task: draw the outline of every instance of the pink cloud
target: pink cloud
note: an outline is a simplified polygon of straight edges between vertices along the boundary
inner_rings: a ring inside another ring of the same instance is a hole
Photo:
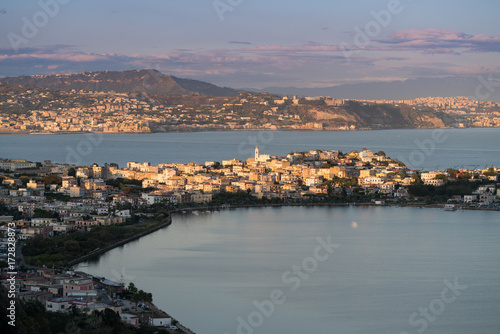
[[[380,48],[387,51],[394,50],[415,50],[427,53],[455,53],[464,50],[468,52],[500,52],[500,36],[478,35],[470,35],[459,31],[442,29],[424,29],[420,30],[408,30],[395,32],[386,39],[380,39],[375,42],[382,44],[390,47]]]

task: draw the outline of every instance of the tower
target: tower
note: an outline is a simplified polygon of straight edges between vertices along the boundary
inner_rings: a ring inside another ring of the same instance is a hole
[[[258,160],[259,158],[259,149],[257,145],[255,148],[255,160]]]

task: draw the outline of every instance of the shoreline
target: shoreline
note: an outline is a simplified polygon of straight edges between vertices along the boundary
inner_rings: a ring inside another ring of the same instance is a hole
[[[210,132],[263,132],[261,131],[270,132],[287,131],[310,132],[348,132],[371,131],[396,130],[422,130],[445,129],[455,129],[459,130],[466,129],[500,129],[500,127],[408,127],[404,128],[361,128],[352,130],[334,129],[321,130],[309,129],[194,129],[174,131],[135,132],[105,132],[83,131],[71,131],[49,132],[11,131],[13,132],[0,132],[0,136],[3,135],[57,135],[80,134],[132,134],[143,135],[167,133],[187,133]]]
[[[70,261],[68,265],[73,266],[82,263],[92,258],[97,257],[115,248],[119,247],[148,235],[172,224],[172,214],[180,214],[184,211],[213,210],[235,209],[256,208],[306,207],[351,207],[387,207],[431,209],[443,209],[445,204],[401,204],[387,203],[383,204],[367,203],[281,203],[279,204],[258,204],[226,205],[217,205],[197,206],[174,209],[168,211],[168,216],[167,221],[131,237],[117,242],[101,249],[91,254],[87,254],[76,259]],[[456,211],[464,210],[479,211],[496,211],[500,212],[500,209],[486,208],[464,207],[458,206]]]
[[[113,249],[124,245],[130,242],[141,238],[142,237],[169,226],[172,224],[172,218],[170,214],[169,214],[166,222],[163,222],[153,227],[133,236],[119,241],[111,245],[104,247],[103,248],[72,260],[68,262],[68,266],[74,266],[81,263],[98,256],[102,255],[108,251]]]
[[[90,254],[88,254],[72,260],[68,262],[70,266],[74,266],[101,255],[113,249],[124,245],[132,241],[139,239],[144,236],[148,235],[172,224],[172,214],[182,214],[183,211],[214,210],[235,209],[254,208],[299,207],[385,207],[407,207],[420,208],[443,209],[445,204],[398,204],[388,203],[384,204],[366,203],[280,203],[278,204],[255,204],[229,205],[213,205],[179,208],[168,211],[168,215],[167,222],[162,223],[138,234],[110,245]],[[457,211],[463,210],[480,211],[500,211],[500,209],[484,208],[457,207]]]

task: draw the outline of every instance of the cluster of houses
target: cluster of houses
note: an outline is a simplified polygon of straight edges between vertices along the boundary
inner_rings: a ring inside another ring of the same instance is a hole
[[[194,104],[187,98],[168,105],[153,100],[136,97],[123,93],[75,90],[59,91],[55,94],[50,90],[30,89],[20,92],[7,92],[4,99],[0,101],[0,131],[7,132],[56,133],[60,132],[135,133],[164,132],[172,128],[178,130],[237,129],[265,129],[270,130],[285,129],[330,130],[353,130],[362,125],[354,122],[332,122],[322,113],[317,113],[315,107],[307,104],[311,101],[316,101],[322,105],[330,107],[343,107],[349,100],[320,96],[300,98],[296,96],[280,97],[264,93],[258,94],[242,93],[238,96],[214,97],[204,102]],[[444,112],[455,119],[454,127],[500,127],[499,103],[487,102],[471,100],[465,97],[429,97],[412,100],[358,100],[363,103],[399,106],[404,104],[413,108],[424,109],[432,108],[436,112]],[[295,111],[289,106],[300,106],[306,108],[313,117],[304,122],[304,115]],[[253,111],[259,110],[262,117],[253,117],[240,110]],[[14,114],[10,110],[23,110]]]
[[[17,160],[0,160],[0,167],[4,170],[27,173],[40,176],[59,175],[62,181],[57,184],[46,184],[32,179],[23,181],[7,172],[1,173],[0,201],[8,207],[17,209],[25,219],[15,221],[19,239],[25,239],[38,234],[48,237],[74,229],[89,230],[92,226],[120,224],[131,218],[131,210],[122,208],[138,208],[161,203],[173,206],[189,203],[210,203],[215,194],[221,192],[232,193],[244,191],[258,198],[278,198],[286,202],[309,199],[313,196],[323,196],[335,194],[351,195],[354,190],[366,194],[381,193],[386,200],[405,198],[411,200],[407,187],[418,180],[427,185],[440,186],[464,173],[474,175],[469,182],[489,180],[491,185],[478,187],[477,192],[453,200],[478,205],[491,205],[498,201],[499,191],[497,184],[500,170],[494,168],[472,171],[458,171],[458,175],[450,175],[445,171],[422,172],[409,169],[399,162],[391,159],[382,152],[374,153],[368,150],[356,151],[344,154],[333,150],[314,150],[306,152],[291,152],[285,157],[270,156],[259,152],[256,146],[254,157],[243,161],[237,159],[225,160],[221,162],[208,161],[204,164],[192,163],[164,163],[154,166],[149,163],[130,162],[122,169],[116,164],[81,166],[58,164],[47,161],[39,163]],[[114,186],[108,180],[129,179],[140,185],[134,193]],[[35,218],[37,209],[53,213],[55,218]],[[66,200],[57,199],[54,195],[66,196]],[[72,177],[67,174],[73,168]]]
[[[23,301],[37,301],[42,303],[47,311],[67,313],[76,308],[89,314],[95,311],[102,311],[109,309],[118,313],[124,323],[133,327],[139,327],[141,323],[163,327],[172,325],[172,319],[169,315],[158,316],[161,314],[149,312],[150,307],[143,302],[135,303],[131,301],[117,299],[108,291],[112,291],[116,294],[125,291],[124,283],[114,282],[104,278],[94,277],[81,272],[76,273],[68,271],[64,273],[57,273],[52,269],[40,268],[17,275],[15,283],[15,293],[17,298]],[[9,289],[12,283],[2,277],[1,284]],[[134,309],[129,311],[129,307]]]
[[[426,185],[439,186],[464,174],[471,175],[469,182],[483,181],[471,195],[455,196],[450,200],[476,205],[498,206],[500,191],[498,185],[500,168],[492,168],[481,170],[460,170],[452,176],[445,171],[432,171],[424,172],[409,169],[400,162],[392,160],[382,152],[374,153],[368,150],[356,151],[344,154],[334,150],[315,150],[304,152],[292,152],[284,157],[261,154],[256,146],[254,157],[243,161],[236,159],[199,163],[164,163],[154,166],[149,163],[130,162],[122,169],[116,164],[81,166],[53,163],[49,161],[35,163],[24,160],[0,159],[0,203],[5,207],[18,210],[24,219],[13,221],[13,216],[0,216],[0,261],[6,261],[8,244],[7,239],[8,225],[15,223],[18,241],[38,235],[49,237],[75,229],[88,230],[97,225],[110,225],[122,223],[131,218],[131,210],[156,204],[174,206],[187,203],[209,203],[218,192],[234,193],[243,191],[258,198],[278,198],[284,201],[297,201],[334,194],[350,195],[356,188],[357,192],[385,194],[385,200],[405,198],[411,200],[407,187],[416,182],[421,182]],[[17,277],[16,290],[18,297],[23,300],[39,300],[49,311],[66,312],[75,307],[89,312],[109,308],[119,313],[123,321],[132,326],[139,325],[139,316],[133,312],[124,314],[125,307],[104,296],[106,286],[112,286],[119,291],[125,289],[122,284],[74,273],[58,274],[48,269],[41,269],[36,272]],[[117,187],[114,181],[123,179],[134,180],[137,191],[127,191],[126,187]],[[171,326],[171,317],[151,318],[146,321],[159,326]],[[46,184],[39,181],[43,176],[60,176],[60,182]],[[53,218],[36,217],[38,210],[53,213]],[[21,172],[32,176],[18,177]],[[9,284],[5,279],[2,284]]]

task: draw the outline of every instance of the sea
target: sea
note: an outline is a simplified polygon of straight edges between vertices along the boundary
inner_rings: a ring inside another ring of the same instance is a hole
[[[100,165],[107,163],[116,163],[123,168],[128,161],[149,162],[154,165],[165,162],[175,162],[182,163],[230,160],[234,158],[244,160],[254,156],[255,145],[259,147],[261,154],[268,154],[272,156],[286,156],[290,151],[329,150],[339,150],[345,153],[366,148],[375,152],[383,151],[390,157],[401,161],[411,168],[425,170],[433,170],[451,168],[466,168],[470,169],[500,166],[500,128],[475,128],[471,129],[413,129],[391,130],[349,131],[248,131],[140,134],[90,134],[30,135],[0,135],[0,158],[15,158],[36,161],[50,160],[54,162],[82,165],[96,163]]]

